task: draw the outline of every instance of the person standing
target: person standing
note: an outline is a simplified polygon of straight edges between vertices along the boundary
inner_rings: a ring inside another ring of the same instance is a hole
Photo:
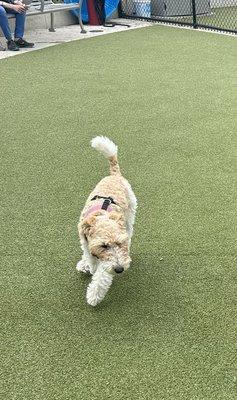
[[[17,51],[21,48],[29,48],[34,46],[34,43],[30,43],[25,40],[24,39],[25,22],[26,14],[26,7],[21,0],[5,0],[0,2],[0,26],[7,41],[7,46],[8,50],[13,51]],[[14,41],[11,31],[8,19],[7,14],[11,14],[15,15],[15,24]]]

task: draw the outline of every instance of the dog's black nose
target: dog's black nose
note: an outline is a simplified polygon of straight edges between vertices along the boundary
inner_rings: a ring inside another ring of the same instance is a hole
[[[116,273],[122,273],[124,270],[124,268],[120,266],[119,266],[114,269]]]

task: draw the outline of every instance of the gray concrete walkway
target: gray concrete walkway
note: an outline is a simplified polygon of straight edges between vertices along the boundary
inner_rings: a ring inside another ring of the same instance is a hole
[[[116,25],[113,27],[96,26],[86,25],[87,34],[81,34],[79,25],[72,25],[61,28],[57,28],[55,32],[50,32],[46,29],[39,29],[32,31],[26,33],[26,39],[31,42],[35,42],[35,47],[31,49],[21,49],[17,52],[7,51],[0,51],[0,59],[2,59],[14,56],[20,56],[18,55],[31,51],[35,51],[47,47],[75,40],[92,38],[93,37],[116,32],[127,30],[140,28],[145,27],[152,25],[152,22],[134,20],[124,19],[114,19],[110,22],[129,25],[129,27],[120,25]],[[5,40],[1,36],[0,43],[5,46]]]

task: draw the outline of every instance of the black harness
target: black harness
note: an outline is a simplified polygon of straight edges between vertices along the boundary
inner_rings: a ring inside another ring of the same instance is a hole
[[[110,204],[115,204],[116,206],[116,204],[112,197],[108,197],[100,196],[97,195],[95,196],[90,200],[92,201],[98,199],[104,199],[104,201],[102,205],[101,209],[106,210],[107,210]]]

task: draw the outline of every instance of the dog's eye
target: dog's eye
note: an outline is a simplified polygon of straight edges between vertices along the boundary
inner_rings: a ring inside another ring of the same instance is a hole
[[[102,244],[101,247],[104,249],[108,249],[109,247],[110,246],[106,244]]]

